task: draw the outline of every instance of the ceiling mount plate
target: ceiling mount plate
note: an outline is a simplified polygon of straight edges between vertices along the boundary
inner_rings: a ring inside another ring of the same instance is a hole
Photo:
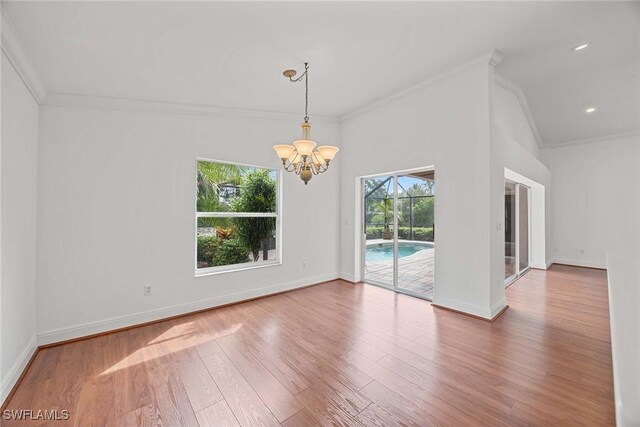
[[[290,78],[294,77],[297,73],[296,71],[292,69],[288,69],[283,72],[283,76]]]

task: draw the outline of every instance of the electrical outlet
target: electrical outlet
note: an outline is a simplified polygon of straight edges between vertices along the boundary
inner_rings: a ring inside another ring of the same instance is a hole
[[[584,249],[580,249],[580,254],[584,254]]]
[[[148,286],[144,286],[144,295],[147,296],[151,295],[152,293],[152,288],[149,284]]]
[[[307,269],[307,262],[305,261],[303,262],[302,263],[302,269]]]

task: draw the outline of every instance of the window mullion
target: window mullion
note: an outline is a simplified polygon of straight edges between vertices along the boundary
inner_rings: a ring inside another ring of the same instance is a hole
[[[247,218],[256,217],[276,217],[279,215],[274,212],[265,213],[265,212],[259,213],[261,212],[197,212],[196,215],[199,218],[217,218],[240,217],[249,217]]]

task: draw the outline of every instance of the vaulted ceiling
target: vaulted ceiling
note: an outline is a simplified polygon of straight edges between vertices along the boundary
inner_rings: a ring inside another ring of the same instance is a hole
[[[497,70],[523,89],[544,144],[551,144],[639,131],[640,107],[640,2],[277,2],[27,2],[5,1],[1,3],[49,92],[116,97],[278,112],[302,112],[303,87],[290,84],[280,75],[285,68],[301,68],[303,61],[310,61],[311,113],[340,117],[498,48],[506,56]],[[590,47],[574,53],[570,48],[589,41]],[[584,108],[594,105],[597,111],[586,115]]]

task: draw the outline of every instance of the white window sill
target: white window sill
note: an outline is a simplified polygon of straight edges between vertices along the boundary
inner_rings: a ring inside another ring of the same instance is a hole
[[[235,272],[260,268],[276,266],[282,265],[281,260],[269,260],[271,261],[252,262],[240,264],[236,264],[229,266],[225,266],[213,267],[198,269],[195,272],[195,277],[200,277]]]

